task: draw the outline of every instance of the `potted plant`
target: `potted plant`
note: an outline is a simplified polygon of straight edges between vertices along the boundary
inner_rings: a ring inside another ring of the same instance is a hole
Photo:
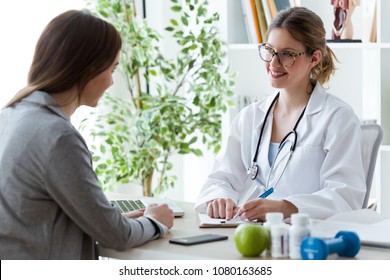
[[[207,11],[208,1],[188,0],[184,1],[170,0],[172,5],[171,9],[177,17],[170,19],[170,25],[166,28],[178,46],[177,57],[169,59],[164,56],[159,48],[160,35],[148,26],[146,20],[136,15],[134,0],[89,0],[91,10],[116,26],[122,35],[123,42],[120,71],[125,81],[128,98],[118,98],[106,93],[102,98],[97,110],[81,122],[81,130],[90,134],[98,144],[91,145],[95,170],[104,190],[119,182],[142,181],[144,196],[150,196],[174,186],[176,176],[167,174],[172,168],[170,157],[174,154],[193,154],[201,156],[203,151],[195,146],[200,143],[216,152],[220,149],[221,133],[221,116],[231,102],[233,82],[233,76],[226,64],[226,54],[216,26],[220,16],[216,13],[210,16]],[[152,190],[152,177],[158,175],[157,183]]]

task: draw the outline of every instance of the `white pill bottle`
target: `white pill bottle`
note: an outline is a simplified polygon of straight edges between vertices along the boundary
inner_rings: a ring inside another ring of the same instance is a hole
[[[266,214],[266,222],[262,225],[268,230],[269,236],[269,243],[266,250],[266,256],[271,256],[272,239],[271,232],[271,226],[276,225],[280,225],[284,224],[283,221],[283,213],[279,212],[269,212],[267,213]]]
[[[289,230],[289,257],[292,259],[301,259],[301,244],[303,239],[310,236],[309,220],[309,216],[308,214],[300,213],[296,213],[291,215],[291,226]]]

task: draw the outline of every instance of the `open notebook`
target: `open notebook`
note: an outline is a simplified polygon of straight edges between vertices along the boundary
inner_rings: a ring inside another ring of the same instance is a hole
[[[202,228],[212,228],[231,227],[236,227],[240,224],[246,222],[238,218],[230,221],[226,221],[225,219],[212,218],[210,217],[205,213],[197,213],[198,223],[199,227]]]
[[[144,197],[146,198],[136,199],[119,199],[111,200],[112,205],[118,207],[121,212],[125,213],[139,209],[145,208],[147,206],[151,204],[166,204],[171,208],[173,212],[175,217],[180,217],[184,215],[184,210],[173,201],[168,199],[158,198],[154,198]]]

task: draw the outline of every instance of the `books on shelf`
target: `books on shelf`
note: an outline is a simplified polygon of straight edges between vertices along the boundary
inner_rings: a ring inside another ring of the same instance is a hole
[[[262,4],[262,0],[256,0],[255,3],[256,10],[260,26],[260,30],[262,35],[262,42],[266,42],[268,38],[267,37],[268,24],[265,16],[264,9]]]
[[[377,42],[377,10],[376,1],[375,3],[374,12],[372,21],[370,33],[369,42]]]
[[[273,0],[269,0],[267,1],[268,3],[268,7],[270,11],[271,17],[272,19],[275,18],[278,12],[277,7],[276,9],[275,1]]]
[[[377,7],[376,0],[372,0],[364,4],[366,5],[363,18],[363,21],[365,25],[364,28],[367,28],[363,31],[365,35],[364,40],[370,42],[376,42],[377,40]]]
[[[251,15],[253,18],[255,24],[255,28],[257,40],[256,43],[261,43],[262,41],[262,36],[260,28],[260,26],[257,14],[255,2],[257,0],[250,0],[251,8]]]
[[[295,7],[297,5],[296,0],[290,0],[290,3],[291,7]]]
[[[242,9],[244,16],[245,23],[248,36],[248,40],[250,44],[262,43],[267,41],[267,33],[268,27],[271,22],[276,16],[278,12],[284,9],[295,6],[295,0],[241,0]]]
[[[268,0],[261,0],[261,5],[262,3],[264,13],[267,23],[267,30],[269,25],[272,21],[272,18],[270,9],[268,4]]]
[[[249,43],[258,43],[262,41],[261,35],[260,32],[260,26],[258,22],[257,14],[255,10],[254,0],[241,0],[242,8],[246,27],[248,36]],[[252,5],[253,2],[253,7]]]
[[[242,9],[244,17],[248,38],[249,43],[261,43],[267,41],[267,34],[268,26],[276,16],[278,12],[286,8],[290,7],[295,6],[295,0],[241,0]]]
[[[290,0],[274,0],[275,5],[278,12],[280,12],[280,11],[291,7],[291,5]]]

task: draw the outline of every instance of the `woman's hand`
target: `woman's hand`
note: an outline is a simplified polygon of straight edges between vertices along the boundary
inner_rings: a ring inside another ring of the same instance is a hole
[[[157,204],[151,204],[153,205],[148,205],[145,210],[144,214],[152,217],[169,228],[172,228],[173,224],[174,216],[173,212],[169,207],[167,204],[155,205]]]
[[[136,218],[140,217],[144,215],[145,209],[140,209],[126,213],[122,214],[124,217],[129,218]]]
[[[267,212],[281,212],[284,214],[284,218],[287,218],[291,216],[291,214],[299,212],[296,206],[290,202],[285,200],[272,200],[260,198],[261,199],[255,199],[247,202],[239,209],[238,213],[242,219],[265,221],[265,216]]]
[[[237,212],[238,210],[237,206],[233,200],[229,198],[225,199],[226,198],[221,198],[210,201],[207,206],[207,215],[213,218],[223,218],[227,220],[231,220]]]

